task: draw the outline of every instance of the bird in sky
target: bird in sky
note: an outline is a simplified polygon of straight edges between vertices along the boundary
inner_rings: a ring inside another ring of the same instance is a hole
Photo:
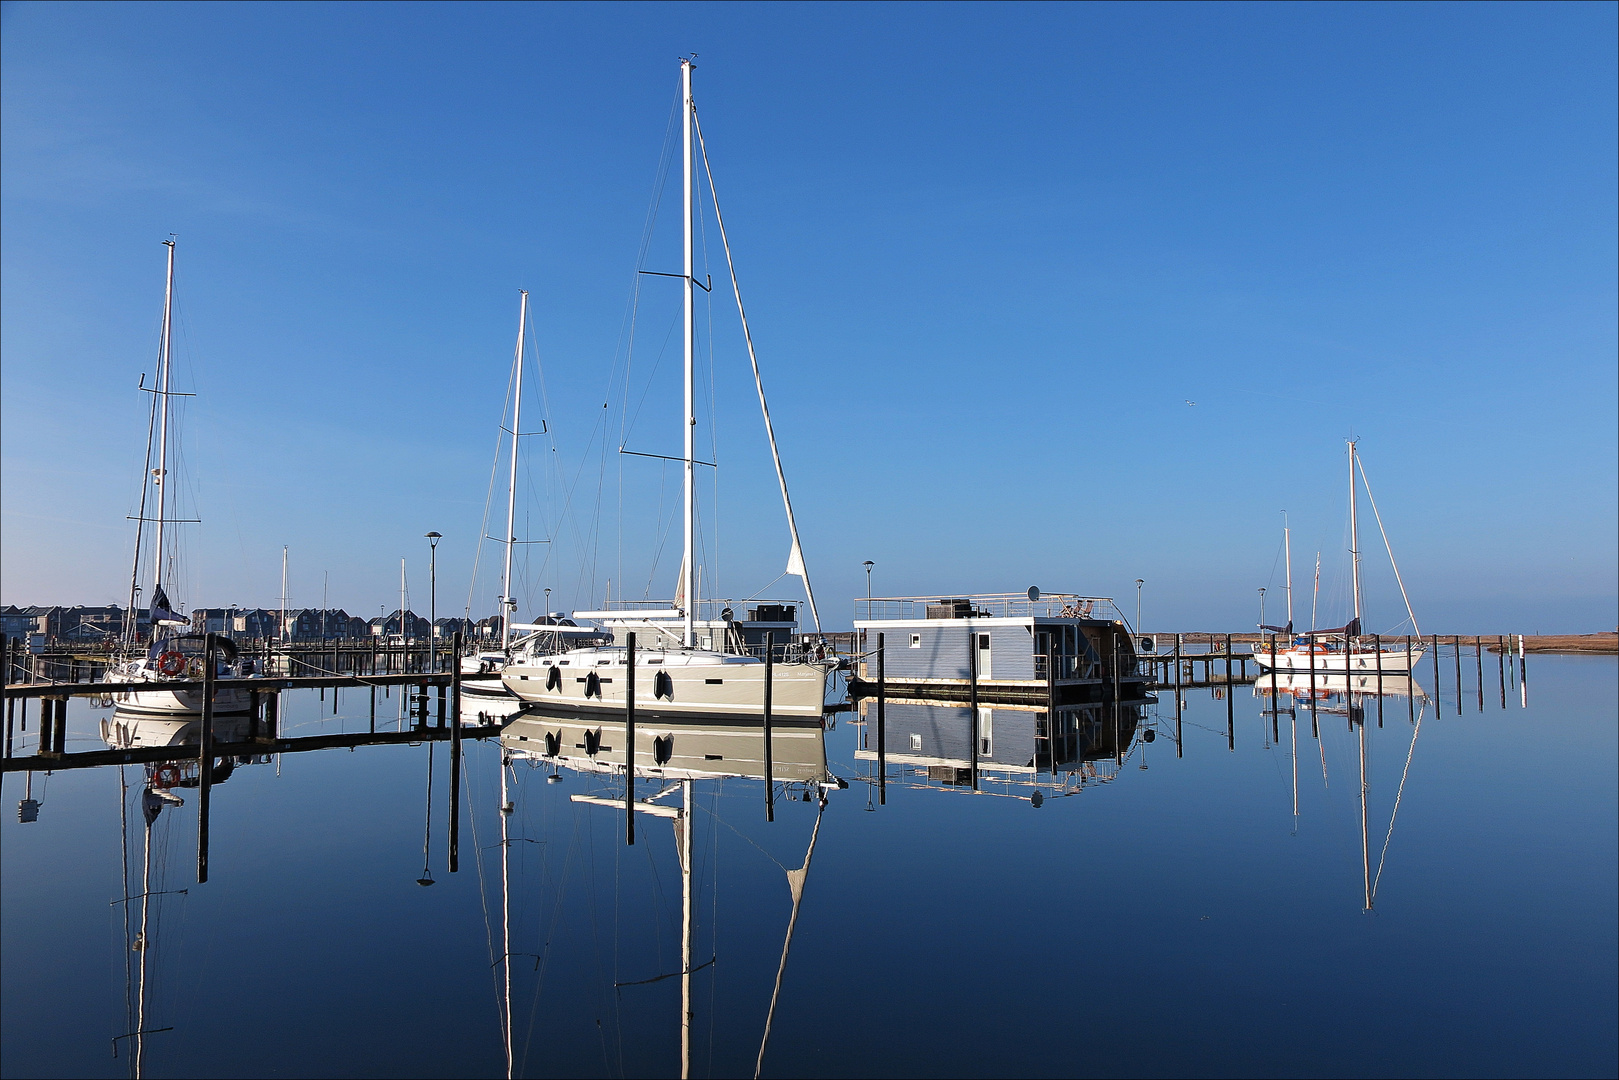
[[[1187,399],[1185,401],[1186,406],[1195,407],[1197,403],[1194,401]]]

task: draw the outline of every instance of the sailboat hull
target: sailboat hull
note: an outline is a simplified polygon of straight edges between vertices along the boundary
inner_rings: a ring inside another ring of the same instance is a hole
[[[692,651],[646,652],[637,656],[635,698],[637,711],[649,717],[686,715],[759,717],[763,714],[766,664],[750,657]],[[574,711],[622,714],[625,707],[625,649],[610,649],[580,651],[527,664],[510,663],[502,673],[506,687],[521,700]],[[778,663],[772,669],[772,716],[818,719],[823,714],[829,666],[817,663]]]
[[[1268,649],[1256,648],[1253,654],[1256,663],[1264,670],[1308,672],[1313,669],[1318,672],[1345,675],[1375,675],[1379,669],[1385,674],[1407,675],[1414,669],[1424,654],[1425,648],[1414,646],[1410,649],[1380,650],[1355,646],[1348,651],[1319,647],[1296,647],[1277,651],[1273,659]]]

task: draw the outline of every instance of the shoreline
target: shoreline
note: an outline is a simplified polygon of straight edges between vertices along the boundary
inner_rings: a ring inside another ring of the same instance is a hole
[[[1619,655],[1619,632],[1558,635],[1523,635],[1525,654]],[[1463,635],[1439,634],[1440,645],[1452,645],[1459,642],[1462,647],[1481,646],[1484,652],[1497,653],[1500,649],[1503,638],[1512,642],[1509,651],[1516,653],[1516,639],[1508,635]],[[1222,633],[1194,632],[1180,634],[1182,643],[1205,645],[1216,642],[1223,644],[1227,635]],[[1232,644],[1257,644],[1265,641],[1269,635],[1252,632],[1230,634]],[[1417,638],[1395,635],[1382,638],[1385,644],[1432,643],[1433,634]],[[1160,653],[1166,640],[1172,640],[1173,635],[1156,634]]]

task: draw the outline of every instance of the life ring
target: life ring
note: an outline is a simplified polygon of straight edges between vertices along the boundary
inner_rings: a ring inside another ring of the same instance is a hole
[[[155,770],[152,783],[154,787],[166,789],[174,787],[179,783],[180,775],[178,767],[172,764],[165,764],[160,766]]]
[[[171,677],[179,675],[186,669],[186,658],[181,652],[170,650],[162,653],[157,660],[157,666],[160,673]]]

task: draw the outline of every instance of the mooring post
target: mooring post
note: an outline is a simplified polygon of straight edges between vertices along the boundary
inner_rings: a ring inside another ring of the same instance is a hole
[[[1519,634],[1518,641],[1519,680],[1521,708],[1527,708],[1527,681],[1525,635]]]
[[[447,686],[440,682],[436,687],[437,695],[437,705],[436,726],[440,729],[445,728],[446,718],[446,706]]]
[[[885,648],[884,633],[879,632],[877,636],[877,740],[879,804],[884,806],[886,802],[886,730],[885,707],[886,690],[885,669]]]
[[[213,739],[214,697],[216,674],[216,636],[211,632],[206,634],[203,661],[203,698],[199,732],[197,880],[199,884],[207,882],[209,866],[209,823],[212,779],[213,775]]]
[[[1234,751],[1234,698],[1232,676],[1232,635],[1228,633],[1225,637],[1224,647],[1225,655],[1224,663],[1225,667],[1225,692],[1227,704],[1228,720],[1228,750]]]
[[[7,635],[4,639],[4,658],[3,679],[0,679],[0,694],[4,694],[6,728],[5,733],[4,756],[8,758],[12,756],[15,700],[7,691],[11,682],[13,658],[13,639]]]
[[[262,736],[264,741],[273,742],[278,736],[279,730],[278,717],[279,711],[280,691],[269,693],[265,700],[264,721]]]
[[[634,820],[635,790],[634,759],[635,751],[635,682],[637,647],[636,633],[630,630],[626,636],[625,721],[626,725],[625,750],[626,779],[625,796],[626,822],[626,844],[632,846],[635,842]]]
[[[970,704],[969,732],[970,738],[969,778],[972,790],[978,790],[978,716],[979,706],[977,652],[978,652],[977,631],[976,626],[969,626],[968,657],[969,662]]]
[[[1176,740],[1177,758],[1183,757],[1182,729],[1182,633],[1175,633],[1173,662],[1174,666],[1174,681]]]
[[[1415,695],[1417,690],[1412,653],[1412,640],[1411,635],[1405,635],[1405,641],[1406,663],[1405,668],[1408,687],[1408,720],[1414,724],[1415,720]]]
[[[65,735],[67,724],[68,696],[64,695],[57,699],[56,710],[56,719],[54,737],[54,753],[60,758],[65,752]]]
[[[1504,637],[1497,635],[1498,670],[1500,685],[1500,700],[1503,711],[1506,707],[1506,692],[1507,688],[1506,667],[1506,643]]]
[[[461,666],[459,660],[461,653],[461,631],[457,630],[454,635],[454,652],[451,666],[451,747],[448,840],[448,868],[451,873],[458,872],[459,815],[462,753],[462,732],[461,709],[462,703]]]
[[[1453,634],[1453,647],[1455,666],[1457,705],[1457,716],[1463,715],[1463,693],[1460,636]]]
[[[1439,638],[1436,633],[1432,638],[1432,660],[1435,685],[1434,692],[1437,710],[1441,708],[1441,672],[1439,660]]]
[[[261,694],[259,690],[254,689],[249,692],[250,703],[247,737],[250,742],[258,740],[260,731]]]
[[[1476,665],[1478,710],[1482,712],[1484,705],[1483,678],[1482,651],[1482,637],[1475,634],[1475,653]]]
[[[765,786],[767,821],[774,821],[774,788],[773,765],[772,724],[774,630],[765,632],[765,672],[763,706],[763,735]]]
[[[1383,728],[1383,670],[1381,640],[1380,634],[1374,634],[1374,648],[1376,656],[1376,688],[1378,700],[1377,711],[1379,728]],[[1346,675],[1348,669],[1346,660]]]
[[[370,732],[375,734],[376,728],[376,685],[370,686]]]

